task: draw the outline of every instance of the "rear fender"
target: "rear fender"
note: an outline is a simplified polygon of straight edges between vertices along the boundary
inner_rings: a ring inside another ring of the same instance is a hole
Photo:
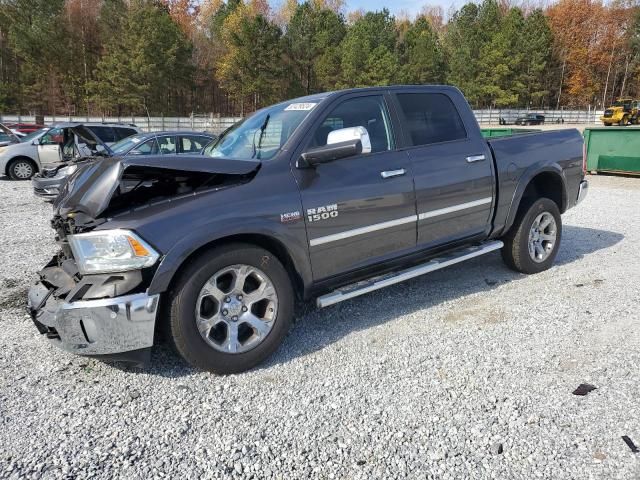
[[[562,186],[561,196],[562,200],[559,208],[562,214],[567,208],[567,181],[562,167],[557,163],[553,163],[541,167],[537,164],[531,165],[521,176],[512,198],[511,204],[503,232],[507,232],[510,229],[514,222],[520,206],[525,190],[534,178],[543,173],[550,173],[556,176],[561,180]]]

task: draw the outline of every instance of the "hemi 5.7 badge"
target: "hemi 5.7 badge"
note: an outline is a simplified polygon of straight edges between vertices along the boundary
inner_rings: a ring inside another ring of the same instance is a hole
[[[296,211],[292,212],[283,213],[280,215],[281,221],[281,223],[288,223],[295,222],[301,219],[302,217],[300,211]]]
[[[338,217],[339,213],[337,204],[333,204],[329,205],[319,207],[307,209],[307,218],[309,223],[311,223]]]

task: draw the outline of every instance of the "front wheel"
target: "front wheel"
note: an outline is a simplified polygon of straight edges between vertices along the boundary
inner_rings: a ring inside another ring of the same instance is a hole
[[[23,158],[19,158],[14,160],[9,164],[8,169],[9,177],[14,180],[30,180],[37,171],[37,169],[33,161],[28,159]]]
[[[170,310],[167,328],[169,338],[178,353],[194,367],[220,374],[227,374],[243,372],[261,363],[275,351],[287,333],[292,322],[294,301],[291,281],[286,271],[278,259],[266,250],[248,244],[232,244],[208,251],[183,271],[169,294]]]
[[[547,198],[540,198],[522,207],[517,216],[513,226],[503,239],[505,245],[502,250],[502,255],[506,264],[513,269],[523,273],[530,274],[537,273],[549,269],[552,265],[558,252],[561,240],[562,228],[561,216],[558,207],[555,202]]]

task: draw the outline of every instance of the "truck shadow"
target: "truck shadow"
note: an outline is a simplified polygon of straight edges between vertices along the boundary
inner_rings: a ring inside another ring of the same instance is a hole
[[[509,269],[503,264],[499,251],[427,275],[320,310],[311,305],[308,312],[297,319],[297,323],[276,354],[260,368],[264,368],[307,355],[327,347],[353,332],[379,326],[399,316],[410,314],[445,302],[481,292],[489,292],[504,284],[528,277]],[[562,244],[554,268],[581,260],[587,255],[613,246],[625,239],[623,234],[604,230],[564,225]]]
[[[261,370],[305,356],[328,347],[353,332],[367,329],[381,325],[400,316],[430,308],[445,302],[481,292],[489,292],[504,284],[526,278],[526,275],[509,270],[503,263],[499,251],[411,280],[320,310],[311,302],[305,305],[289,335],[275,354],[255,370]],[[623,240],[624,235],[610,231],[564,225],[562,245],[554,268],[581,260],[586,255],[614,246]],[[148,373],[168,377],[179,377],[197,373],[170,351],[165,344],[155,349]]]

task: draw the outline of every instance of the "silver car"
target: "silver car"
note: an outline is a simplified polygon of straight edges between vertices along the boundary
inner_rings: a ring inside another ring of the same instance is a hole
[[[79,125],[84,125],[106,144],[110,145],[124,138],[140,133],[140,129],[133,125],[124,124],[86,123],[60,123],[50,127],[42,129],[23,138],[21,142],[0,148],[0,174],[6,175],[15,180],[27,180],[48,165],[58,164],[62,161],[78,156],[85,156],[89,154],[86,145],[70,132],[69,128]]]

